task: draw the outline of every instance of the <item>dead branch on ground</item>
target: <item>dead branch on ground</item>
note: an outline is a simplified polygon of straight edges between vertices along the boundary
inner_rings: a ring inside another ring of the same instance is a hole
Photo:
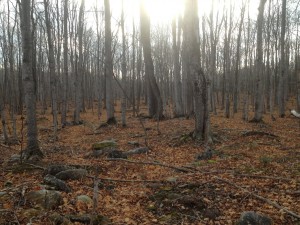
[[[300,219],[300,215],[297,214],[289,210],[284,207],[283,207],[277,203],[271,200],[254,193],[246,189],[239,186],[228,180],[223,179],[219,177],[216,177],[217,180],[221,181],[230,185],[247,193],[258,199],[267,203],[280,210],[281,211],[283,211],[292,216],[298,219]]]
[[[106,161],[120,161],[130,163],[136,164],[153,165],[169,168],[179,171],[184,172],[192,172],[191,169],[184,168],[182,167],[178,167],[170,165],[164,164],[157,162],[147,162],[137,161],[129,160],[118,158],[108,158],[110,159],[106,159]]]

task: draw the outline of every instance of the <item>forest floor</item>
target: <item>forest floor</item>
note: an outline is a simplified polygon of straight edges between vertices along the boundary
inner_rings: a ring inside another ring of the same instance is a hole
[[[72,190],[69,194],[62,192],[63,204],[52,210],[42,210],[30,211],[34,206],[25,201],[19,201],[25,193],[43,188],[43,170],[33,166],[29,169],[16,170],[15,164],[9,162],[12,155],[20,153],[21,145],[0,145],[0,193],[8,193],[12,198],[0,198],[0,224],[55,224],[50,218],[55,212],[61,215],[72,214],[76,215],[97,213],[109,218],[112,224],[235,224],[243,211],[254,211],[269,216],[275,224],[300,224],[300,220],[289,214],[290,211],[300,216],[300,120],[292,116],[272,120],[269,115],[264,115],[264,123],[257,124],[243,121],[239,113],[228,120],[220,110],[217,115],[211,115],[211,125],[214,141],[211,147],[213,154],[212,158],[207,160],[196,160],[196,156],[204,151],[203,143],[194,141],[187,135],[194,129],[194,120],[182,118],[166,119],[159,122],[159,133],[157,129],[157,122],[151,119],[143,119],[147,134],[147,139],[150,150],[145,154],[130,155],[127,160],[111,161],[105,156],[85,158],[92,150],[92,143],[112,139],[116,140],[119,150],[125,151],[135,148],[127,142],[137,142],[144,147],[145,135],[138,118],[131,116],[132,112],[127,112],[127,128],[120,125],[104,127],[96,130],[100,123],[96,113],[91,110],[81,114],[83,125],[69,126],[58,130],[58,140],[54,142],[53,137],[50,110],[44,115],[38,115],[38,124],[40,145],[45,157],[39,167],[46,167],[53,164],[75,165],[81,168],[87,168],[89,176],[79,180],[67,181]],[[97,200],[96,204],[77,204],[76,199],[78,195],[86,195]],[[98,176],[100,183],[98,193],[94,193],[94,176]],[[26,133],[26,126],[21,130],[21,116],[18,116],[18,134]],[[117,111],[116,116],[119,121],[121,111]],[[142,164],[138,162],[152,162],[149,164]],[[68,120],[72,120],[70,111]],[[22,143],[23,149],[26,143]]]

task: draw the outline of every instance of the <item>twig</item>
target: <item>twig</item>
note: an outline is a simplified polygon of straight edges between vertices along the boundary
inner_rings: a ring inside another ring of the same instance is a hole
[[[109,158],[105,160],[108,161],[121,161],[129,163],[138,164],[152,165],[156,165],[159,166],[173,169],[183,172],[193,172],[189,169],[187,169],[180,167],[178,167],[170,165],[164,164],[157,162],[145,162],[129,160],[125,159],[117,158]]]
[[[283,211],[292,216],[298,219],[300,219],[300,215],[297,214],[281,206],[277,203],[254,193],[233,183],[231,181],[223,179],[219,177],[216,177],[216,179],[223,182],[235,187],[236,188],[241,190],[253,196],[254,197],[267,203],[282,211]]]
[[[166,183],[169,181],[159,180],[128,180],[118,179],[104,178],[100,178],[100,180],[108,181],[117,182],[127,182],[131,183],[132,182],[147,183]]]
[[[144,183],[142,182],[149,183],[169,183],[169,181],[163,180],[134,180],[118,179],[108,178],[98,177],[98,180],[113,182],[125,182],[129,183],[133,182]],[[85,176],[92,179],[94,179],[94,177],[92,176]]]

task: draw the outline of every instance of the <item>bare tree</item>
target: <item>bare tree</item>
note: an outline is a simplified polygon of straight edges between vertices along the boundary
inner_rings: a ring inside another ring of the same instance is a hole
[[[263,68],[264,70],[263,61],[263,42],[262,38],[263,36],[264,12],[264,8],[266,1],[267,0],[261,0],[259,6],[258,10],[257,23],[257,34],[256,55],[256,60],[255,64],[256,72],[256,79],[255,100],[255,113],[254,117],[252,121],[255,122],[260,122],[262,121],[263,111]]]
[[[126,52],[126,43],[124,25],[124,0],[122,0],[121,20],[122,39],[122,69],[121,67],[122,73],[122,79],[123,87],[125,87],[125,88],[122,94],[121,108],[122,114],[122,126],[125,127],[126,127],[126,83],[127,71]]]
[[[246,4],[244,1],[241,11],[241,16],[239,25],[237,41],[236,58],[235,68],[234,77],[234,90],[233,109],[233,113],[237,113],[238,109],[238,105],[239,81],[240,59],[240,54],[241,42],[242,30],[244,21],[244,17],[246,5]]]
[[[285,87],[285,83],[287,82],[286,77],[286,63],[287,63],[285,59],[286,58],[285,47],[286,49],[285,43],[286,23],[286,0],[282,0],[282,6],[281,25],[280,45],[280,70],[278,86],[278,98],[279,114],[280,118],[285,116],[285,100],[286,100],[285,96],[285,92],[287,91]]]
[[[75,103],[74,120],[74,124],[80,124],[80,112],[82,108],[83,96],[82,91],[83,71],[83,39],[84,19],[84,0],[82,0],[81,3],[79,11],[78,32],[78,59],[78,70],[76,71],[75,78]]]
[[[68,74],[68,16],[68,0],[64,0],[64,10],[63,29],[63,33],[64,31],[63,38],[63,52],[64,64],[63,68],[64,74],[63,72],[62,87],[62,102],[61,119],[61,123],[63,128],[66,124],[67,120],[67,94]]]
[[[173,60],[173,67],[174,87],[174,105],[175,103],[174,111],[175,117],[179,117],[184,115],[183,109],[182,96],[182,91],[181,86],[182,88],[180,70],[179,50],[180,52],[181,34],[181,20],[182,19],[178,18],[178,22],[177,29],[176,28],[176,19],[173,19],[172,26],[172,30]]]
[[[49,51],[48,58],[50,74],[51,97],[52,105],[53,124],[54,128],[54,137],[57,138],[57,89],[56,85],[57,85],[56,79],[55,68],[55,64],[54,51],[52,35],[50,18],[49,13],[49,2],[48,0],[44,0],[45,15],[46,25],[48,40],[48,47]]]
[[[186,42],[184,45],[186,53],[185,56],[188,63],[188,70],[190,75],[193,79],[193,87],[194,95],[194,102],[195,124],[194,136],[198,139],[206,140],[207,141],[209,137],[209,123],[208,104],[208,100],[207,79],[200,65],[200,43],[199,30],[198,7],[197,0],[186,0],[185,4],[184,21],[184,31],[185,37],[184,41]]]
[[[150,28],[150,19],[145,9],[144,2],[142,0],[140,14],[141,37],[141,42],[143,47],[143,51],[145,66],[145,71],[147,90],[148,104],[149,116],[154,117],[152,116],[156,116],[159,120],[163,115],[163,108],[161,95],[154,74],[154,69],[153,60],[151,54]]]
[[[32,59],[32,38],[31,15],[31,0],[22,0],[21,5],[20,16],[22,36],[23,62],[22,70],[23,74],[24,89],[26,110],[27,134],[27,145],[25,149],[22,154],[22,158],[29,159],[34,156],[44,157],[39,147],[38,140],[37,126],[36,117],[36,84],[35,80],[33,76]]]
[[[115,124],[116,120],[114,114],[114,100],[112,84],[113,80],[113,69],[112,54],[112,50],[111,45],[112,45],[111,24],[111,20],[110,1],[108,0],[104,0],[105,14],[105,73],[106,87],[105,91],[106,95],[106,103],[107,119],[107,123],[110,124]]]

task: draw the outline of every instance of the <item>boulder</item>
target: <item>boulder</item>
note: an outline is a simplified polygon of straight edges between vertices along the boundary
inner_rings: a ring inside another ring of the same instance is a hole
[[[264,215],[262,215],[252,211],[247,211],[249,212],[243,212],[240,217],[238,221],[237,220],[237,225],[270,225],[272,224],[272,220],[268,217]]]
[[[44,183],[48,185],[52,186],[56,189],[55,190],[67,192],[67,193],[72,191],[71,190],[70,186],[66,184],[63,180],[59,179],[52,175],[48,174],[44,177]]]
[[[56,177],[57,178],[61,180],[78,180],[84,178],[87,174],[87,170],[83,169],[68,169],[70,170],[65,170],[60,172],[55,175]]]
[[[109,152],[107,156],[109,158],[120,158],[127,159],[127,155],[121,151],[117,150],[115,150],[110,152]]]
[[[107,148],[114,148],[118,145],[117,144],[115,140],[103,140],[105,141],[98,142],[93,144],[92,146],[93,150],[101,150]]]
[[[51,165],[49,166],[48,166],[44,172],[44,176],[45,175],[49,174],[54,176],[60,172],[63,171],[67,170],[72,169],[72,167],[65,165]]]
[[[41,208],[48,209],[54,209],[63,204],[63,200],[61,195],[60,192],[56,191],[48,190],[40,190],[36,191],[32,191],[26,194],[25,197],[27,201],[36,206],[43,207]]]

